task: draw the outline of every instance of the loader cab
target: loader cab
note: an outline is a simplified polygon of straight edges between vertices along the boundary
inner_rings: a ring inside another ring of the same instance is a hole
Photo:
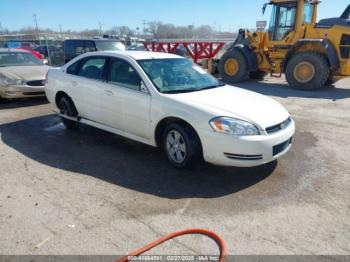
[[[275,0],[266,5],[272,5],[272,10],[271,14],[270,23],[268,31],[269,41],[283,41],[287,42],[292,37],[290,33],[296,33],[300,32],[303,26],[307,24],[312,24],[316,22],[317,10],[317,1],[305,0],[296,0],[292,1],[284,0]],[[263,10],[264,12],[267,6],[265,5]]]

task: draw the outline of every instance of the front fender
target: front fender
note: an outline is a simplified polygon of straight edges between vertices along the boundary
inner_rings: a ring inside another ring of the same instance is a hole
[[[286,56],[283,64],[284,66],[283,70],[285,71],[286,66],[288,62],[296,51],[302,46],[307,43],[317,43],[319,44],[325,49],[327,57],[329,61],[331,70],[334,71],[338,70],[340,66],[340,64],[336,49],[332,43],[327,39],[301,39],[295,44],[289,50]]]

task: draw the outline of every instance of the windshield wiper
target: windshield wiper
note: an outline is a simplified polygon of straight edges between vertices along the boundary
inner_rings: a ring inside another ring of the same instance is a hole
[[[198,89],[192,88],[190,89],[186,89],[172,90],[162,91],[162,93],[167,94],[171,94],[186,93],[199,91],[202,89]]]
[[[222,83],[218,83],[220,84],[205,87],[201,88],[192,88],[186,89],[172,90],[162,91],[162,93],[169,94],[187,93],[194,92],[202,91],[204,90],[211,89],[224,86],[226,85]]]
[[[200,90],[198,91],[203,90],[211,89],[224,86],[226,85],[224,83],[220,83],[216,85],[209,86],[199,89]]]

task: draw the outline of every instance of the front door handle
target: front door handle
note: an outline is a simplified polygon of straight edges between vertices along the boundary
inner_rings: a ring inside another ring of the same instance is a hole
[[[72,85],[75,87],[79,84],[75,81],[72,81]]]
[[[114,93],[112,91],[108,90],[104,90],[104,91],[108,96],[112,96]]]

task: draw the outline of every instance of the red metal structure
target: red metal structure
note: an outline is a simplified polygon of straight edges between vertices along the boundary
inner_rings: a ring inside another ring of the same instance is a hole
[[[191,56],[195,63],[197,63],[199,59],[211,59],[215,57],[218,53],[224,46],[226,42],[189,42],[158,42],[144,43],[145,48],[149,51],[157,52],[176,53],[177,49],[182,45],[185,49],[188,55]]]

